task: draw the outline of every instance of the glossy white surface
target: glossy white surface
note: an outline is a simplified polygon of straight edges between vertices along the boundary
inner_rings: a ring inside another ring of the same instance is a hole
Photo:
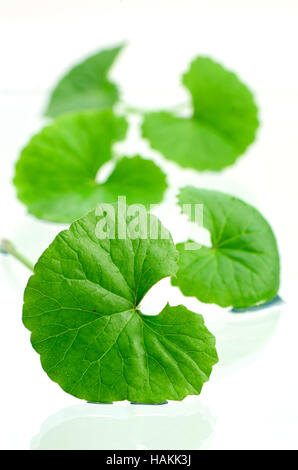
[[[297,131],[298,87],[297,44],[297,1],[250,0],[186,1],[80,0],[9,1],[0,4],[1,73],[0,78],[0,154],[1,236],[10,237],[27,256],[35,261],[62,227],[33,219],[16,199],[12,184],[13,168],[19,151],[29,138],[44,122],[41,116],[48,90],[66,67],[97,48],[127,40],[129,45],[111,74],[122,87],[125,102],[152,109],[183,102],[188,96],[179,84],[179,76],[193,56],[200,54],[210,55],[235,70],[255,91],[261,111],[262,126],[257,141],[236,165],[219,174],[199,173],[179,168],[163,160],[138,138],[136,117],[132,118],[133,128],[128,141],[117,148],[128,154],[140,153],[153,158],[168,171],[171,185],[159,214],[173,234],[175,241],[182,241],[190,227],[177,222],[175,210],[171,211],[177,186],[192,184],[224,190],[239,196],[256,205],[271,222],[278,239],[282,260],[282,281],[280,293],[286,303],[281,308],[238,316],[211,305],[204,305],[191,298],[186,298],[165,279],[152,289],[143,301],[144,312],[157,314],[167,301],[174,305],[180,303],[204,315],[206,322],[217,338],[220,361],[200,397],[190,397],[182,403],[171,403],[158,407],[124,404],[110,405],[89,405],[65,394],[41,369],[38,356],[31,347],[29,334],[21,323],[22,293],[30,273],[8,257],[0,257],[1,317],[0,342],[1,371],[0,444],[1,449],[55,448],[165,449],[170,448],[260,449],[265,448],[298,448],[297,307],[296,293],[298,277],[297,210],[298,192]]]

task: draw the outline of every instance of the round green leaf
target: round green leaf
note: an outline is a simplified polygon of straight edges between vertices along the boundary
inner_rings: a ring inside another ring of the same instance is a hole
[[[45,114],[50,117],[55,117],[65,113],[84,110],[94,110],[110,108],[118,100],[119,96],[117,87],[107,79],[108,72],[114,61],[123,47],[122,45],[118,47],[101,51],[93,55],[71,69],[59,82],[52,93]]]
[[[277,244],[270,225],[256,209],[237,198],[220,192],[195,188],[190,186],[181,189],[179,196],[179,205],[183,208],[183,204],[203,204],[203,226],[210,231],[212,247],[203,246],[198,249],[187,249],[187,245],[183,243],[177,246],[180,253],[178,271],[172,282],[180,288],[184,295],[197,297],[202,302],[218,304],[223,307],[232,306],[238,308],[245,308],[260,303],[268,301],[277,295],[279,284],[279,274],[280,268]],[[194,221],[194,211],[192,211],[192,221]]]
[[[199,57],[192,62],[189,70],[183,77],[183,83],[191,93],[193,105],[193,114],[191,118],[177,117],[170,113],[162,112],[145,114],[143,126],[143,136],[149,140],[151,146],[162,153],[165,157],[176,162],[183,167],[190,167],[199,170],[219,170],[234,163],[237,159],[255,139],[256,130],[258,126],[257,109],[252,94],[246,86],[239,80],[235,74],[227,70],[217,63],[208,58]]]
[[[39,218],[57,222],[70,222],[78,218],[94,208],[98,202],[116,202],[118,195],[127,196],[127,203],[137,203],[148,204],[161,202],[166,185],[166,178],[162,171],[151,161],[145,160],[140,157],[122,159],[117,162],[113,172],[105,182],[100,184],[96,182],[96,175],[101,166],[112,158],[112,143],[124,139],[128,125],[124,118],[115,116],[111,110],[97,112],[89,111],[61,116],[35,136],[23,150],[16,166],[16,171],[14,182],[17,189],[19,199],[26,204],[29,212]]]
[[[159,403],[169,399],[180,400],[189,394],[199,394],[204,382],[208,380],[212,367],[217,361],[214,338],[204,325],[203,318],[182,306],[172,307],[167,305],[159,315],[149,316],[141,313],[139,304],[143,297],[154,284],[164,277],[174,275],[177,268],[177,252],[170,236],[161,237],[162,226],[155,217],[147,215],[148,227],[151,223],[158,227],[159,236],[154,238],[124,238],[119,235],[118,212],[116,204],[116,237],[112,239],[97,238],[96,229],[99,219],[93,212],[73,223],[69,229],[61,232],[39,260],[25,290],[23,316],[24,325],[32,332],[31,340],[34,348],[40,355],[42,366],[52,380],[56,382],[67,392],[79,398],[95,402],[109,402],[127,399],[134,402]],[[127,217],[128,224],[132,218]]]

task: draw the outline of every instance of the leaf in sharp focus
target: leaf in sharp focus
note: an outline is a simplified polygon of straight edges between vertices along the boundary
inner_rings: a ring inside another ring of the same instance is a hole
[[[88,111],[62,116],[58,118],[50,125],[34,136],[22,152],[16,167],[14,182],[17,189],[19,199],[26,204],[28,211],[37,217],[56,222],[71,222],[96,207],[97,202],[116,202],[118,195],[127,195],[129,203],[141,203],[148,204],[158,202],[162,199],[163,193],[166,186],[164,173],[152,162],[138,157],[120,160],[106,182],[101,184],[96,183],[96,176],[98,171],[104,163],[111,159],[112,153],[112,143],[124,139],[128,125],[124,118],[115,116],[111,110],[103,111]]]
[[[202,302],[218,304],[223,307],[232,306],[240,308],[244,308],[267,301],[275,297],[278,291],[280,266],[278,250],[276,240],[269,224],[256,209],[237,198],[220,192],[195,188],[190,186],[181,189],[178,200],[181,207],[185,204],[203,204],[203,226],[211,232],[212,247],[205,247],[195,250],[187,250],[185,244],[179,244],[177,247],[180,253],[178,273],[172,279],[172,283],[178,286],[184,295],[197,297]],[[194,221],[194,214],[193,210],[192,221]]]
[[[189,70],[183,77],[183,83],[191,93],[193,105],[193,114],[191,118],[177,117],[170,113],[162,112],[145,114],[143,128],[143,136],[148,139],[152,147],[160,152],[167,158],[174,161],[183,167],[188,167],[200,170],[219,170],[234,163],[238,158],[254,140],[258,125],[257,110],[252,93],[238,78],[235,74],[225,69],[220,65],[208,58],[199,57],[192,62]]]
[[[119,53],[123,49],[123,45],[114,48],[100,51],[93,55],[74,67],[61,79],[52,93],[45,114],[50,117],[54,117],[65,113],[90,109],[94,110],[111,108],[118,99],[119,95],[116,85],[109,81],[107,77],[109,70]]]
[[[34,348],[40,355],[42,365],[47,374],[67,392],[79,398],[94,402],[109,402],[127,399],[134,402],[147,403],[159,403],[169,399],[180,400],[190,394],[199,394],[204,382],[208,380],[212,367],[217,361],[214,337],[204,325],[203,318],[182,306],[172,307],[168,305],[157,316],[148,316],[141,313],[139,304],[143,297],[154,284],[164,277],[174,275],[176,271],[178,254],[171,238],[130,238],[98,239],[95,234],[98,218],[93,211],[71,225],[69,230],[62,231],[40,258],[25,290],[23,316],[24,325],[32,332],[31,341]],[[157,226],[160,234],[162,227],[157,218],[145,214],[148,222]],[[119,229],[117,223],[119,211],[117,205],[113,205],[116,211],[116,236]]]

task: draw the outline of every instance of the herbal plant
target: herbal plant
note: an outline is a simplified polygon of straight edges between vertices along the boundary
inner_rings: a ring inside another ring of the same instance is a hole
[[[276,240],[270,225],[256,209],[237,198],[221,192],[196,188],[189,186],[181,189],[178,198],[180,206],[184,204],[204,204],[203,225],[211,233],[211,246],[204,246],[196,250],[187,250],[184,243],[176,245],[180,254],[178,271],[172,279],[172,283],[180,288],[183,294],[187,296],[193,296],[206,303],[214,303],[223,307],[232,306],[236,308],[245,308],[271,300],[277,295],[279,284],[280,267],[278,250]],[[189,217],[194,222],[194,212]]]
[[[47,116],[60,116],[35,136],[23,150],[16,166],[15,183],[19,199],[26,204],[28,211],[37,217],[56,222],[71,222],[94,208],[98,202],[114,202],[118,195],[126,195],[128,204],[135,203],[148,204],[161,202],[166,186],[166,176],[155,163],[140,156],[117,158],[113,157],[113,144],[125,139],[128,123],[124,116],[117,116],[112,110],[103,108],[111,107],[119,101],[120,91],[108,78],[109,69],[122,49],[122,45],[115,48],[101,51],[76,66],[61,79],[52,93],[46,112]],[[279,283],[279,263],[276,243],[270,227],[256,210],[236,199],[214,192],[199,192],[193,188],[181,190],[180,203],[200,202],[203,193],[206,227],[211,230],[213,247],[204,247],[200,250],[188,251],[179,245],[180,259],[177,277],[174,281],[186,295],[193,295],[206,302],[213,302],[223,306],[246,307],[271,299],[276,294]],[[192,112],[190,117],[181,117],[169,112],[142,113],[143,117],[142,132],[154,149],[159,150],[165,157],[175,161],[184,167],[192,167],[201,170],[211,169],[218,170],[233,163],[254,139],[258,125],[257,110],[252,94],[236,75],[207,57],[197,57],[183,76],[183,83],[189,91],[192,99]],[[114,164],[114,169],[107,179],[99,184],[96,180],[98,171],[110,159]],[[266,225],[266,232],[254,232],[247,247],[246,218],[251,224]],[[238,234],[231,245],[221,238],[229,231]],[[261,243],[261,249],[250,248],[255,243]],[[230,208],[237,205],[238,209],[229,214]],[[207,219],[212,214],[212,225]]]
[[[205,326],[202,316],[188,310],[182,305],[172,307],[168,304],[159,314],[151,316],[142,314],[140,303],[151,287],[164,277],[176,274],[178,253],[170,235],[155,216],[146,214],[148,234],[154,226],[157,236],[144,238],[137,232],[132,236],[128,229],[133,217],[127,216],[127,237],[120,236],[120,225],[123,219],[118,205],[114,205],[117,215],[114,228],[115,238],[98,238],[96,230],[99,218],[94,211],[73,223],[68,230],[62,231],[42,255],[34,268],[34,274],[29,280],[24,297],[23,322],[32,333],[31,340],[34,349],[40,354],[42,366],[50,378],[57,383],[67,392],[79,398],[96,402],[109,402],[127,399],[134,402],[147,403],[159,403],[169,399],[180,400],[190,394],[199,394],[204,383],[208,380],[213,366],[218,360],[215,347],[215,339]]]
[[[185,244],[174,245],[171,237],[121,237],[116,226],[116,237],[98,238],[96,234],[97,218],[94,210],[99,202],[113,203],[120,194],[126,196],[128,204],[141,203],[147,205],[160,202],[167,186],[165,175],[155,163],[140,156],[115,158],[112,145],[125,139],[128,126],[127,118],[112,110],[120,95],[117,86],[108,79],[109,71],[123,46],[98,52],[73,68],[60,81],[52,93],[45,114],[55,119],[31,139],[23,150],[17,163],[14,181],[19,198],[36,217],[57,222],[73,222],[69,229],[61,232],[43,254],[34,268],[8,241],[2,241],[2,251],[13,255],[34,271],[25,290],[23,316],[24,325],[32,332],[32,345],[40,355],[42,365],[47,374],[67,392],[77,397],[96,402],[109,402],[126,399],[142,403],[159,403],[168,399],[181,400],[189,394],[199,394],[217,360],[214,337],[207,329],[201,316],[180,305],[175,307],[167,306],[158,314],[151,316],[142,314],[140,303],[151,287],[168,275],[184,294],[223,306],[246,307],[267,301],[276,295],[279,285],[279,260],[276,242],[270,226],[257,210],[234,197],[217,192],[187,187],[180,191],[179,204],[204,204],[204,226],[210,231],[212,246],[205,246],[198,250],[185,250]],[[143,115],[142,134],[154,149],[181,166],[201,170],[219,170],[234,163],[254,140],[258,126],[257,110],[252,93],[233,73],[207,57],[197,57],[182,78],[191,96],[188,116],[168,111],[157,112],[133,111]],[[113,161],[114,167],[109,177],[103,182],[97,182],[97,173],[107,161]],[[155,217],[146,213],[147,223],[157,225],[160,234],[167,231]]]

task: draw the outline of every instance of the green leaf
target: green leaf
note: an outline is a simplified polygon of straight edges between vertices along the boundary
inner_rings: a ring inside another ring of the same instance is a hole
[[[141,203],[147,206],[158,203],[162,200],[164,191],[167,187],[166,176],[161,170],[153,161],[144,159],[139,156],[131,158],[125,157],[118,161],[114,170],[103,186],[106,194],[105,198],[105,202],[115,202],[115,195],[122,194],[126,196],[128,204]]]
[[[252,93],[238,78],[235,74],[225,69],[220,65],[208,58],[198,57],[191,65],[189,70],[183,77],[183,83],[191,93],[193,106],[193,113],[191,118],[178,117],[166,112],[149,113],[145,115],[143,125],[143,136],[148,139],[152,148],[158,150],[167,158],[176,162],[183,167],[190,167],[199,170],[219,170],[234,163],[238,158],[254,140],[258,125],[257,110]]]
[[[188,250],[186,244],[179,244],[177,247],[180,253],[178,273],[172,279],[172,283],[180,288],[184,295],[197,297],[202,302],[218,304],[223,307],[232,306],[238,308],[245,308],[260,303],[268,301],[277,295],[279,284],[279,274],[280,268],[277,244],[270,225],[255,208],[232,196],[220,192],[196,188],[189,186],[181,189],[179,196],[179,204],[182,208],[184,204],[203,204],[203,225],[211,234],[211,247],[204,246],[196,250]],[[191,219],[194,223],[195,212],[193,209]]]
[[[123,49],[123,45],[111,49],[103,50],[88,58],[74,67],[61,79],[52,93],[45,114],[50,117],[54,117],[58,115],[70,112],[92,109],[93,110],[100,109],[111,108],[118,99],[118,88],[111,82],[107,78],[109,70],[119,53]]]
[[[16,166],[16,172],[14,180],[18,193],[19,199],[26,204],[29,212],[39,218],[57,222],[70,222],[78,218],[96,207],[97,202],[116,202],[118,195],[127,196],[127,203],[141,203],[147,205],[161,201],[166,186],[165,175],[152,161],[145,160],[138,156],[133,158],[124,158],[116,163],[115,169],[106,182],[100,184],[96,182],[97,171],[112,157],[112,143],[124,139],[127,128],[127,121],[122,117],[116,117],[111,110],[93,112],[89,111],[61,116],[35,136],[23,150]]]
[[[134,402],[159,403],[169,399],[180,400],[189,394],[199,394],[204,382],[208,380],[212,367],[217,361],[214,338],[204,325],[203,318],[182,306],[172,307],[168,305],[158,315],[150,316],[141,313],[140,302],[149,289],[162,278],[176,274],[177,252],[170,236],[161,239],[162,226],[158,219],[145,213],[148,223],[158,227],[159,237],[133,239],[120,237],[118,224],[119,206],[115,205],[116,213],[116,239],[98,239],[95,233],[99,218],[92,212],[72,224],[69,229],[61,232],[39,260],[25,290],[23,316],[24,325],[32,332],[31,341],[34,348],[40,355],[42,366],[52,380],[56,382],[67,392],[79,398],[95,402],[109,402],[127,399]],[[121,216],[119,220],[132,221]]]
[[[176,117],[169,113],[163,112],[158,113],[152,113],[145,116],[143,127],[143,136],[149,139],[151,146],[162,153],[165,157],[176,162],[181,166],[187,168],[194,168],[197,170],[219,170],[223,168],[223,162],[225,162],[225,166],[234,164],[235,158],[235,153],[233,148],[229,143],[224,141],[212,131],[204,126],[196,120]]]

